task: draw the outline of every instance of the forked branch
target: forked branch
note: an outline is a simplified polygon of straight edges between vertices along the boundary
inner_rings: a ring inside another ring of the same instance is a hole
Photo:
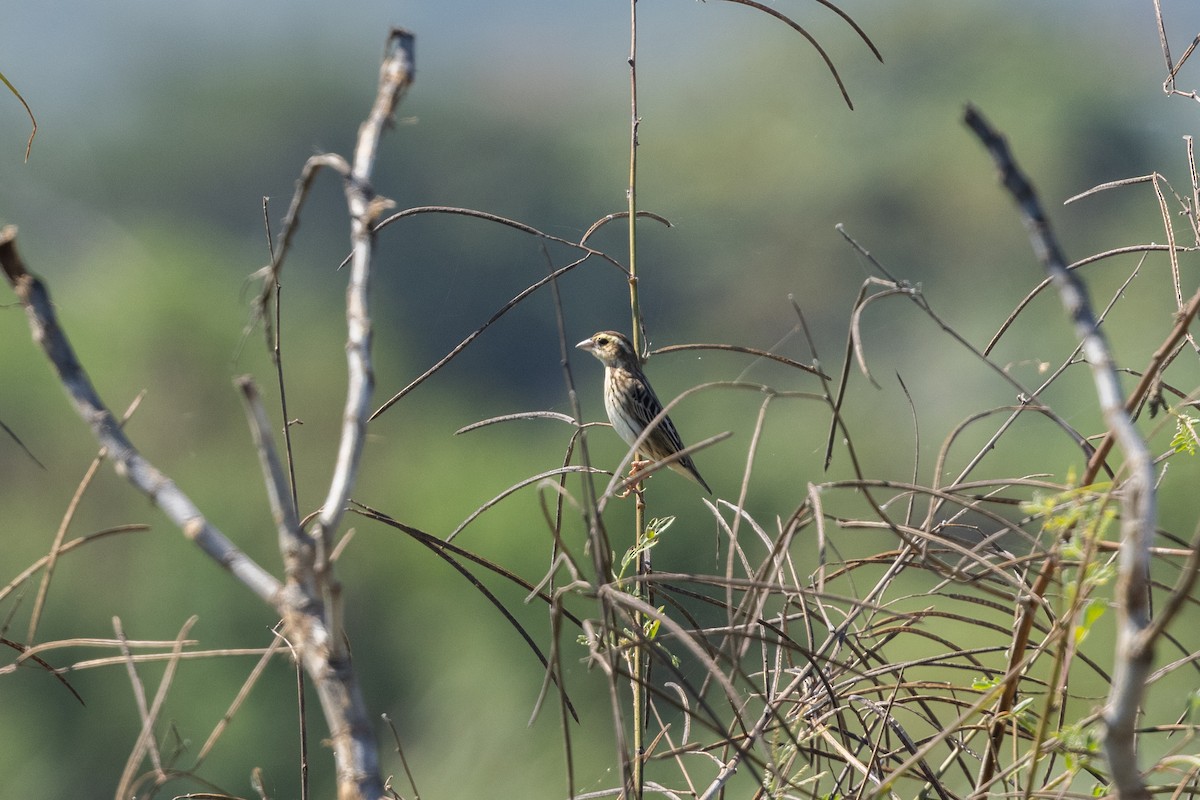
[[[302,531],[270,435],[270,428],[250,382],[240,381],[278,529],[286,576],[284,583],[252,560],[211,524],[174,482],[142,457],[98,395],[59,325],[44,284],[28,272],[15,247],[16,228],[10,226],[0,231],[0,267],[27,312],[34,340],[41,345],[81,417],[88,423],[117,470],[140,490],[207,554],[232,573],[284,619],[284,634],[315,685],[325,714],[336,764],[338,800],[385,797],[375,736],[341,630],[340,591],[331,569],[332,537],[337,530],[358,471],[373,384],[370,356],[371,326],[367,303],[374,225],[387,203],[374,195],[370,182],[378,143],[413,75],[413,36],[394,28],[388,39],[375,104],[360,130],[352,166],[336,154],[322,158],[322,165],[335,167],[343,176],[351,220],[352,262],[347,298],[349,380],[340,447],[328,494],[313,534]],[[294,203],[283,235],[286,242],[294,227],[298,203]],[[272,268],[276,270],[286,248],[280,248]],[[274,286],[273,272],[266,280]]]

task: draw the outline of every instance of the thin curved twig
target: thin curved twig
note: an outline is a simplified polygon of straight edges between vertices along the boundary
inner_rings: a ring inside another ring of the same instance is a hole
[[[690,350],[704,350],[734,352],[750,355],[775,361],[827,379],[829,377],[823,374],[818,367],[802,363],[776,353],[751,347],[727,344],[693,343],[664,346],[651,351],[651,355],[657,355]]]
[[[545,471],[541,473],[527,477],[508,487],[493,498],[477,508],[447,536],[444,541],[450,542],[477,518],[501,501],[523,488],[530,485],[555,476],[579,473],[587,474],[592,473],[608,474],[597,468],[585,466],[566,466]]]
[[[576,242],[544,232],[530,225],[500,215],[468,208],[449,206],[424,206],[410,208],[390,215],[377,223],[372,232],[378,232],[404,218],[422,214],[438,214],[459,215],[480,219],[509,227],[545,240],[568,246],[583,251],[585,255],[599,257],[628,274],[628,270],[618,261],[602,251],[587,247],[583,242],[595,229],[597,225],[590,228],[583,241]],[[657,215],[639,213],[662,221],[669,226],[669,222]],[[619,218],[623,214],[615,214],[612,218]]]
[[[455,435],[467,433],[494,424],[527,419],[550,419],[576,426],[576,420],[568,415],[557,412],[541,410],[543,411],[519,412],[490,418],[467,425],[455,431]]]
[[[1043,291],[1051,285],[1051,279],[1043,278],[1016,306],[989,341],[982,352],[988,356],[1022,311]],[[1145,252],[1168,251],[1168,245],[1143,244],[1111,249],[1085,258],[1068,265],[1067,269],[1073,271],[1103,259],[1138,252]],[[1178,247],[1179,252],[1193,252],[1195,248]]]
[[[481,325],[472,332],[433,365],[398,392],[393,395],[371,414],[368,421],[373,421],[460,354],[489,327],[537,290],[586,262],[590,254],[557,270],[524,289],[508,301]]]
[[[813,35],[791,18],[769,6],[754,0],[725,0],[729,2],[747,6],[777,19],[802,35],[819,54],[834,79],[845,102],[850,109],[854,107],[847,90],[837,69],[832,60]],[[874,44],[865,33],[847,14],[827,0],[817,0],[823,5],[833,10],[848,23],[868,46],[877,59],[882,62],[882,56]]]
[[[578,242],[579,247],[585,245],[588,240],[594,234],[610,222],[628,218],[630,212],[626,210],[609,214],[595,221],[587,230]],[[656,213],[644,210],[637,210],[637,218],[646,218],[654,220],[669,228],[674,227],[668,219]]]

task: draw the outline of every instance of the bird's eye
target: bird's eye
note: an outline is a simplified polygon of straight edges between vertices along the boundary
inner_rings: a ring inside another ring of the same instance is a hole
[[[601,336],[596,339],[596,343],[601,346],[606,346],[609,342],[608,337]]]

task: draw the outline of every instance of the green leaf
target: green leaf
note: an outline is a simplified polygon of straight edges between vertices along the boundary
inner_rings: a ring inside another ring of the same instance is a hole
[[[1186,415],[1177,415],[1176,420],[1176,431],[1171,443],[1172,451],[1178,454],[1185,452],[1189,455],[1195,455],[1197,451],[1197,440],[1195,427],[1196,418]]]
[[[1084,603],[1084,608],[1080,609],[1079,620],[1075,625],[1075,644],[1079,645],[1087,636],[1087,632],[1092,630],[1092,625],[1103,615],[1108,606],[1102,601],[1093,599]]]
[[[675,515],[662,518],[653,518],[646,524],[645,533],[646,538],[651,538],[661,536],[676,520]]]
[[[981,692],[986,692],[991,690],[1000,684],[1001,680],[999,677],[988,678],[980,677],[976,677],[972,683],[972,688]]]

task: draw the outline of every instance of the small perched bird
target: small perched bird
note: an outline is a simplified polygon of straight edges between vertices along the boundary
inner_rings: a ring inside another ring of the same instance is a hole
[[[639,357],[629,339],[620,333],[612,331],[601,331],[575,346],[589,352],[605,365],[604,400],[608,417],[615,431],[631,447],[649,424],[662,412],[663,407],[642,370]],[[638,455],[646,457],[652,462],[665,459],[685,448],[669,416],[663,416],[654,429],[638,447]],[[711,494],[712,490],[701,476],[690,456],[685,456],[669,464],[670,468],[695,481]]]

